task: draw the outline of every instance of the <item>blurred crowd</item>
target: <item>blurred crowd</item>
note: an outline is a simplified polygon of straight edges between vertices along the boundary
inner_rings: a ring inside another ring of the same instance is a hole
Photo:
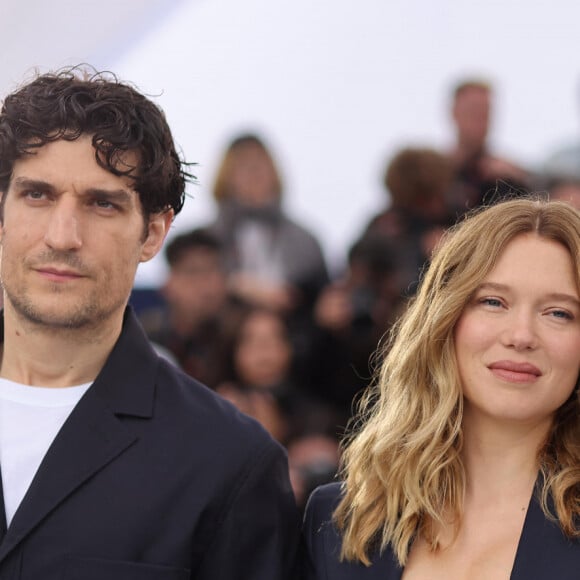
[[[439,151],[429,147],[404,148],[387,160],[384,174],[385,206],[350,245],[344,271],[329,273],[317,235],[289,217],[283,207],[283,185],[273,157],[260,135],[237,135],[225,152],[212,188],[218,213],[215,221],[172,238],[164,249],[170,273],[160,287],[154,306],[136,309],[145,329],[158,352],[256,419],[288,450],[291,477],[298,503],[302,507],[312,488],[333,478],[339,462],[339,439],[355,408],[357,397],[372,379],[383,338],[413,293],[432,251],[445,230],[473,208],[539,189],[580,208],[580,145],[550,154],[541,168],[525,168],[490,151],[488,143],[494,89],[482,80],[465,80],[452,93],[452,116],[456,138],[452,150]]]

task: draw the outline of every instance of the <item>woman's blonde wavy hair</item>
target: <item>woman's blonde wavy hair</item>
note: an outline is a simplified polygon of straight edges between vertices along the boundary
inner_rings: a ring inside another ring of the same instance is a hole
[[[369,553],[384,549],[389,543],[400,564],[404,566],[413,539],[420,533],[436,550],[440,543],[434,529],[448,525],[450,513],[457,525],[461,520],[466,473],[461,458],[463,404],[454,346],[454,327],[471,295],[494,266],[507,244],[519,234],[532,233],[559,242],[569,251],[575,266],[576,283],[580,289],[580,213],[570,205],[532,197],[507,201],[476,212],[449,231],[435,253],[414,300],[392,330],[383,348],[385,358],[373,383],[360,402],[358,416],[345,442],[342,463],[343,497],[334,514],[334,520],[343,537],[342,558],[370,564]],[[539,452],[539,466],[544,477],[540,497],[544,512],[552,518],[547,500],[553,501],[555,514],[563,531],[570,537],[580,536],[577,523],[580,512],[580,406],[577,388],[570,398],[557,412],[552,430],[545,445]]]

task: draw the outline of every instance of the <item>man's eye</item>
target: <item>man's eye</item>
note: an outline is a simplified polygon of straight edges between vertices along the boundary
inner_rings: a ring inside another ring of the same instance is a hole
[[[24,194],[27,198],[37,200],[37,199],[41,199],[45,197],[45,193],[40,191],[32,190],[33,191],[28,191],[24,192]]]
[[[107,200],[96,200],[95,203],[96,206],[102,209],[114,209],[115,205],[109,201]]]

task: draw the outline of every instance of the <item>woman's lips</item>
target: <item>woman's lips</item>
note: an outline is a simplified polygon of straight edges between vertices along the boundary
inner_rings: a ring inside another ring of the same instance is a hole
[[[487,366],[494,375],[509,382],[520,383],[532,382],[538,379],[543,373],[535,366],[529,363],[520,363],[512,361],[503,360],[501,361],[497,361]]]

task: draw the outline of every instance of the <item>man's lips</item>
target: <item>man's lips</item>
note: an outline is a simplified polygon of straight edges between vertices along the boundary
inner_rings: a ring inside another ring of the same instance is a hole
[[[536,366],[529,363],[522,363],[506,360],[502,360],[491,363],[488,367],[494,375],[508,381],[521,383],[534,381],[543,374]]]
[[[68,269],[63,269],[48,267],[40,267],[35,269],[40,275],[50,280],[57,281],[61,281],[77,279],[84,277],[82,274],[76,271]]]

